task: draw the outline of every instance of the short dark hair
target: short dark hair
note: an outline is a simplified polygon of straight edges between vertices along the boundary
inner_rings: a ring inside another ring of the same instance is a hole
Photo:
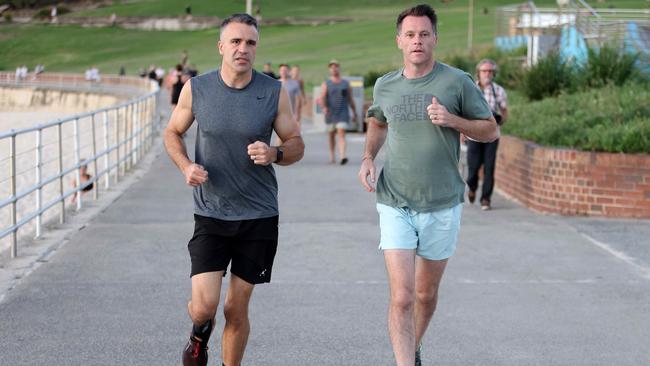
[[[285,67],[289,68],[290,66],[289,64],[283,63],[279,65],[279,68],[284,67]]]
[[[236,13],[238,14],[233,14],[223,20],[220,27],[220,31],[223,32],[223,30],[228,24],[233,23],[241,23],[255,27],[256,30],[258,30],[258,27],[256,19],[250,15],[245,13]]]
[[[433,8],[426,4],[421,4],[414,7],[405,10],[398,15],[396,24],[397,28],[397,32],[399,33],[401,29],[401,25],[404,19],[408,16],[415,16],[417,17],[424,16],[428,17],[431,22],[433,31],[435,33],[437,33],[437,17]]]

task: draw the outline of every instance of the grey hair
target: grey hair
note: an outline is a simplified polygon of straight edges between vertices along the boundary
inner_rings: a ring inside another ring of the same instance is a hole
[[[224,28],[229,24],[234,22],[235,23],[240,23],[252,26],[258,31],[258,25],[256,19],[250,15],[245,13],[236,13],[238,14],[233,14],[222,21],[220,28],[220,32],[223,32]]]
[[[498,66],[496,62],[496,61],[493,60],[488,58],[483,58],[485,59],[481,59],[477,64],[475,70],[476,75],[480,74],[479,73],[479,69],[483,64],[487,63],[491,64],[494,68],[495,72],[494,73],[495,77],[498,71]]]

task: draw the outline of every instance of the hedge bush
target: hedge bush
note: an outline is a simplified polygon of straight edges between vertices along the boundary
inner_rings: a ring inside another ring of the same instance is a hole
[[[588,60],[585,66],[579,70],[582,78],[581,83],[582,87],[600,87],[604,85],[612,83],[618,86],[622,85],[628,80],[639,75],[635,65],[640,55],[621,52],[617,48],[603,47],[598,50],[589,48],[588,53]]]
[[[503,125],[502,133],[512,135],[547,146],[574,148],[587,151],[621,152],[628,153],[650,153],[650,86],[646,83],[629,83],[619,87],[610,84],[602,88],[570,94],[565,94],[535,102],[510,103],[511,114],[507,123]]]
[[[476,79],[475,69],[478,62],[482,59],[488,58],[493,60],[497,63],[499,71],[495,78],[495,82],[503,86],[508,89],[517,89],[523,76],[523,69],[522,58],[526,53],[525,47],[513,51],[507,52],[492,48],[484,52],[476,54],[459,53],[446,56],[442,61],[452,66],[468,72]]]
[[[364,82],[364,87],[373,89],[375,83],[377,79],[387,73],[395,70],[400,67],[394,66],[384,66],[382,67],[367,71],[363,76]]]
[[[540,60],[534,65],[524,72],[522,83],[522,89],[526,96],[531,100],[540,100],[544,98],[556,96],[563,92],[572,92],[576,86],[576,77],[577,73],[575,67],[570,64],[566,61],[557,53],[552,53]]]
[[[556,96],[562,93],[571,93],[577,91],[584,91],[594,87],[600,87],[610,84],[621,86],[629,80],[637,79],[641,76],[637,67],[638,54],[631,54],[615,48],[605,46],[598,49],[588,49],[588,59],[584,65],[577,65],[555,53],[550,54],[523,73],[522,84],[522,90],[530,100],[540,100],[544,98]]]

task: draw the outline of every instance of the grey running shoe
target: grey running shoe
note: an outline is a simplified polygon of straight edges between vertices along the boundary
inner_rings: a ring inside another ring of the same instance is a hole
[[[415,366],[422,366],[421,355],[422,344],[420,343],[415,353]]]

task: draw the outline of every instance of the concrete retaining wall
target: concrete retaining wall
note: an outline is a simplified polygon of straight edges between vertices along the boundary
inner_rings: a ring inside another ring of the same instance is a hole
[[[50,89],[38,87],[34,88],[26,87],[20,87],[0,86],[0,110],[7,111],[33,111],[46,110],[49,112],[73,114],[79,113],[90,110],[103,108],[127,100],[126,96],[122,97],[114,95],[83,91],[63,90]]]

